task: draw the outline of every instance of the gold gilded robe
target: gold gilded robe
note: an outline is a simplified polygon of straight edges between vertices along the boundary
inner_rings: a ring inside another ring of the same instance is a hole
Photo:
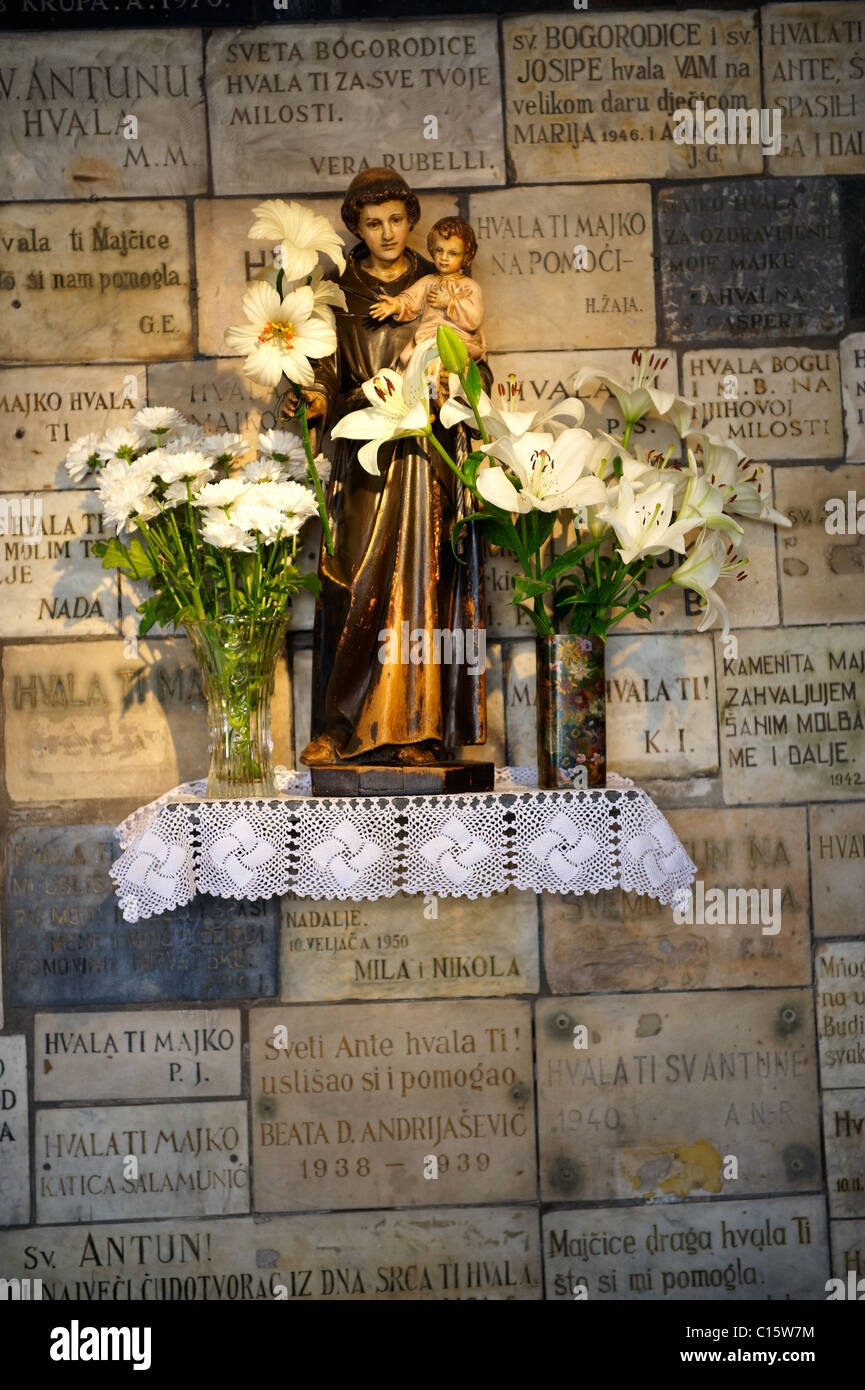
[[[399,640],[421,628],[432,645],[434,630],[477,629],[485,624],[479,539],[468,526],[462,564],[455,561],[449,531],[462,503],[462,487],[437,453],[424,439],[403,439],[379,447],[379,478],[366,472],[356,458],[363,441],[340,439],[332,442],[333,467],[326,500],[334,538],[334,554],[329,557],[322,543],[319,571],[323,589],[317,602],[314,631],[312,737],[325,731],[333,737],[341,758],[387,757],[392,748],[436,739],[451,749],[486,741],[484,672],[472,676],[465,665],[381,661],[390,631]],[[346,295],[347,311],[336,310],[338,345],[335,355],[319,364],[315,384],[328,401],[325,426],[369,404],[360,387],[382,367],[394,368],[413,331],[414,324],[372,320],[368,310],[381,290],[396,296],[435,267],[407,248],[408,272],[398,280],[384,282],[365,271],[366,248],[361,244],[350,253],[345,273],[337,281]],[[436,426],[438,436],[454,458],[458,433]]]

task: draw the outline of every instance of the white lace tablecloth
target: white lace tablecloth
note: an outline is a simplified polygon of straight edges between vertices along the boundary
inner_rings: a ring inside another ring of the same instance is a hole
[[[534,767],[497,769],[494,792],[424,796],[313,798],[308,773],[276,769],[280,796],[264,800],[205,800],[206,781],[184,784],[131,814],[114,832],[124,851],[110,869],[124,920],[133,922],[186,905],[200,892],[235,899],[265,899],[284,894],[319,899],[372,900],[400,893],[475,898],[514,888],[577,894],[621,887],[671,904],[691,883],[697,870],[660,810],[646,793],[611,772],[607,788],[595,790],[539,790]]]

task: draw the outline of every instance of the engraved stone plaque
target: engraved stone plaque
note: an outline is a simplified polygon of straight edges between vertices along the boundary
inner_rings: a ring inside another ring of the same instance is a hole
[[[502,1001],[322,1006],[253,1010],[249,1019],[256,1210],[406,1206],[477,1199],[506,1201],[534,1199],[536,1185],[532,1109],[532,1062],[529,1006],[513,1000]]]
[[[284,898],[282,944],[282,998],[292,1002],[361,998],[410,998],[521,994],[538,991],[537,907],[534,893],[512,889],[478,901],[406,895],[355,904],[306,899]]]
[[[845,323],[843,259],[837,185],[831,180],[757,179],[745,183],[733,181],[664,188],[657,194],[663,312],[668,334],[673,341],[708,338],[788,341],[790,337],[837,334]]]
[[[183,201],[128,200],[79,203],[5,204],[0,207],[0,250],[3,258],[0,297],[5,328],[0,359],[4,363],[51,362],[57,358],[60,340],[64,359],[78,362],[147,360],[188,356],[192,350],[187,212]]]
[[[791,631],[742,630],[738,637],[738,654],[735,659],[724,657],[720,645],[717,653],[718,695],[724,798],[727,803],[763,803],[861,799],[865,788],[865,717],[862,710],[863,652],[861,627],[840,625],[832,628],[808,627]]]
[[[505,20],[503,28],[508,149],[518,182],[566,182],[581,179],[702,177],[763,172],[761,144],[679,144],[673,140],[673,112],[692,106],[696,80],[706,107],[747,108],[760,106],[758,44],[753,12],[678,12],[656,9],[606,16],[541,14]]]
[[[148,397],[152,402],[177,408],[191,424],[199,425],[211,433],[231,432],[240,434],[255,448],[261,425],[261,416],[271,408],[275,395],[270,389],[253,382],[244,374],[240,363],[230,357],[222,360],[151,364],[148,368]]]
[[[865,1111],[865,1087],[854,1089],[830,1090],[823,1097],[824,1132],[826,1147],[827,1181],[830,1214],[832,1218],[865,1217]]]
[[[796,3],[764,6],[761,11],[761,46],[765,105],[781,112],[781,153],[767,161],[768,171],[780,175],[825,174],[860,174],[865,172],[865,132],[862,115],[865,108],[865,25],[860,4],[853,3]]]
[[[706,429],[736,444],[753,459],[837,458],[843,451],[838,357],[834,350],[785,346],[768,349],[756,348],[744,353],[714,351],[683,354],[684,394],[698,401]]]
[[[2,636],[50,638],[73,635],[107,635],[118,628],[118,573],[104,570],[90,550],[94,542],[115,534],[112,526],[105,532],[96,497],[83,493],[29,493],[24,499],[0,495],[0,576],[4,599],[0,609],[0,632]]]
[[[865,897],[865,805],[853,803],[849,805],[820,805],[809,807],[810,854],[815,935],[819,937],[844,937],[862,934]]]
[[[536,664],[536,650],[534,641],[507,643],[505,647],[505,676],[504,680],[506,720],[506,762],[509,767],[537,763]]]
[[[118,196],[178,195],[201,192],[208,186],[204,106],[201,98],[202,54],[200,35],[193,31],[148,32],[127,30],[113,33],[63,33],[51,38],[14,35],[4,40],[4,62],[11,71],[1,88],[5,135],[0,161],[2,196],[21,200]]]
[[[601,349],[590,351],[525,352],[515,351],[490,353],[488,359],[494,375],[493,402],[501,407],[505,404],[498,396],[498,385],[504,385],[509,374],[514,373],[521,392],[516,408],[527,411],[543,409],[554,401],[573,396],[573,379],[580,368],[593,365],[623,383],[630,383],[634,369],[631,352],[623,349]],[[615,400],[599,382],[589,382],[579,395],[585,406],[594,408],[605,429],[611,431],[617,429],[622,418]],[[677,353],[664,350],[667,360],[658,377],[658,384],[662,389],[678,391]],[[635,441],[641,436],[648,421],[638,421],[634,428]]]
[[[2,1036],[0,1040],[0,1226],[24,1225],[30,1218],[30,1179],[28,1102],[26,1068],[27,1058],[26,1040],[24,1036]],[[4,1267],[3,1276],[10,1277]]]
[[[198,1104],[96,1107],[38,1110],[36,1117],[37,1222],[82,1222],[150,1217],[232,1215],[249,1211],[249,1180],[246,1105],[240,1101],[211,1101]]]
[[[746,986],[789,986],[810,984],[809,896],[804,808],[776,809],[769,825],[760,811],[693,808],[666,812],[667,818],[698,870],[690,906],[677,923],[672,908],[646,896],[616,890],[580,896],[545,894],[543,908],[546,974],[553,992],[619,992],[627,990],[728,988]]]
[[[865,462],[865,333],[851,335],[842,340],[840,347],[840,360],[847,440],[846,458],[851,462]]]
[[[713,775],[718,769],[715,702],[713,698],[711,636],[691,633],[686,636],[627,635],[609,636],[606,654],[608,767],[637,781],[665,779],[676,780]]]
[[[34,1024],[35,1092],[37,1100],[59,1101],[203,1098],[236,1094],[240,1091],[241,1030],[239,1010],[37,1014]]]
[[[854,1285],[865,1278],[865,1220],[846,1219],[830,1221],[832,1269],[833,1276],[843,1281],[843,1294],[836,1289],[836,1295],[849,1297],[850,1277],[852,1273]],[[861,1297],[864,1289],[860,1284],[856,1291],[857,1302]]]
[[[225,357],[231,352],[224,340],[225,328],[243,321],[242,300],[248,285],[260,271],[272,263],[272,245],[268,242],[249,238],[248,234],[254,220],[252,211],[262,200],[250,197],[239,199],[198,199],[194,205],[198,300],[199,350],[206,355]],[[433,223],[443,217],[458,215],[456,198],[442,193],[424,193],[421,203],[422,218],[409,237],[409,246],[428,259],[427,234]],[[340,217],[341,198],[302,198],[303,207],[327,218],[349,247],[353,242]],[[297,194],[284,194],[287,200],[297,200]],[[332,262],[324,255],[321,262],[329,267]],[[275,392],[268,392],[271,405],[275,399]],[[247,381],[248,390],[260,390]]]
[[[815,976],[818,1006],[817,1019],[823,1089],[831,1089],[865,1085],[865,942],[830,943],[819,948],[815,954]]]
[[[206,772],[208,761],[206,708],[195,658],[185,638],[140,643],[136,652],[119,641],[5,647],[3,654],[7,789],[12,800],[29,804],[111,797],[141,803]],[[275,762],[289,762],[291,748],[285,702],[273,701]],[[105,767],[111,763],[111,788],[106,786]]]
[[[353,22],[288,30],[275,27],[217,31],[207,40],[207,93],[215,191],[219,194],[245,193],[252,189],[271,194],[275,168],[288,186],[301,190],[343,190],[355,174],[370,166],[391,166],[416,188],[504,183],[505,173],[501,134],[499,62],[495,20],[476,17],[439,19],[426,15],[423,21]]]
[[[747,1202],[693,1203],[632,1207],[555,1210],[543,1216],[543,1246],[547,1299],[573,1299],[578,1285],[584,1289],[579,1298],[614,1300],[689,1301],[822,1300],[829,1273],[825,1209],[822,1197],[773,1198]]]
[[[811,990],[728,992],[713,994],[711,1009],[695,1008],[693,995],[652,994],[539,1000],[536,1007],[541,1199],[547,1201],[747,1195],[818,1188],[820,1181],[820,1144],[817,1117],[816,1054]]]
[[[5,491],[60,488],[67,489],[77,486],[62,463],[70,445],[83,434],[101,434],[127,423],[146,399],[145,369],[127,363],[117,366],[37,367],[13,368],[0,371],[0,488]]]
[[[9,1278],[42,1277],[44,1299],[176,1301],[329,1300],[536,1300],[542,1297],[537,1215],[534,1207],[439,1207],[429,1211],[322,1214],[261,1218],[236,1217],[222,1220],[46,1227],[0,1232],[0,1263]]]
[[[483,289],[486,303],[485,333],[491,350],[571,348],[575,340],[587,347],[641,346],[655,339],[651,196],[648,184],[637,183],[543,189],[524,188],[471,194],[469,219],[477,236],[479,250],[473,273]],[[574,248],[585,246],[587,270],[574,268],[585,259]]]
[[[111,825],[18,828],[10,834],[7,851],[9,950],[7,970],[11,1003],[27,1006],[53,1006],[270,996],[275,994],[279,909],[277,899],[253,903],[196,896],[187,907],[132,925],[122,921],[108,870],[119,849]],[[191,1073],[186,1066],[173,1077],[171,1094]],[[140,1053],[135,1064],[145,1077],[147,1068]],[[154,1046],[153,1057],[164,1061],[165,1050]],[[117,1069],[118,1060],[105,1064]]]
[[[865,520],[863,517],[861,534],[857,529],[856,503],[865,479],[865,469],[857,465],[837,467],[803,467],[775,470],[776,505],[793,520],[793,526],[779,535],[780,583],[785,625],[865,619]]]

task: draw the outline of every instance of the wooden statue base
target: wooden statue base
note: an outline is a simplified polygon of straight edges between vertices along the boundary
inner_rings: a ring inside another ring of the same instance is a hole
[[[473,761],[436,764],[406,764],[378,765],[349,763],[338,765],[312,766],[311,771],[313,794],[317,796],[394,796],[493,791],[494,785],[494,763]]]

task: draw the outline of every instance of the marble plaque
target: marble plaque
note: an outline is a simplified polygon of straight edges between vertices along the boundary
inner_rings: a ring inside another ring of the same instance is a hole
[[[651,192],[646,183],[544,189],[522,188],[471,194],[469,217],[480,247],[472,272],[483,288],[486,306],[485,333],[491,350],[570,348],[576,340],[587,348],[641,346],[655,339]],[[588,269],[574,269],[584,259],[577,249],[585,246]]]
[[[7,363],[51,362],[58,357],[58,342],[62,342],[62,357],[77,362],[147,360],[188,356],[192,351],[187,213],[183,201],[128,200],[79,203],[5,204],[0,207],[0,300],[5,324],[0,361]]]
[[[344,190],[354,175],[367,167],[391,166],[415,188],[504,183],[505,172],[501,133],[499,61],[495,20],[476,17],[439,19],[425,15],[424,21],[352,22],[290,30],[273,27],[217,31],[207,41],[207,98],[215,193],[272,192],[275,169],[288,185],[298,190]]]
[[[93,1013],[37,1014],[34,1023],[35,1094],[37,1101],[67,1101],[200,1098],[240,1093],[241,1023],[239,1010],[193,1010]]]
[[[5,647],[3,654],[7,789],[14,802],[33,803],[103,798],[109,790],[112,798],[144,803],[185,781],[204,775],[208,765],[206,708],[196,662],[186,639],[141,642],[136,652],[119,641]],[[273,700],[275,761],[287,763],[291,750],[286,700]],[[111,787],[106,786],[105,767],[111,765]]]
[[[847,441],[846,457],[849,462],[865,462],[865,333],[851,335],[841,341],[840,348],[841,373]]]
[[[809,627],[791,631],[755,629],[737,634],[738,654],[735,659],[725,657],[719,642],[717,657],[718,700],[724,797],[727,803],[766,803],[862,799],[865,786],[865,719],[862,712],[863,654],[861,627],[840,625],[832,628]]]
[[[36,1116],[37,1223],[83,1222],[151,1217],[233,1215],[250,1211],[246,1105],[240,1101],[211,1101],[198,1104],[94,1107],[39,1110]]]
[[[820,1142],[817,1118],[817,1080],[811,989],[727,991],[712,996],[711,1009],[696,1008],[693,994],[643,994],[539,1000],[536,1006],[539,1147],[542,1201],[681,1198],[722,1194],[726,1196],[816,1189],[820,1184]]]
[[[609,636],[606,652],[607,714],[607,767],[638,781],[679,780],[715,775],[718,770],[717,719],[713,688],[711,636],[691,632],[686,636],[627,635]]]
[[[769,826],[762,811],[691,808],[665,814],[698,871],[689,921],[676,922],[672,909],[647,896],[615,890],[583,895],[544,894],[543,909],[546,975],[553,993],[622,992],[632,990],[795,986],[810,984],[809,890],[804,808],[775,809]],[[735,895],[738,889],[761,894],[746,900]]]
[[[23,496],[0,496],[0,577],[5,601],[0,605],[0,635],[7,637],[35,637],[43,639],[67,636],[105,636],[118,629],[118,580],[116,571],[106,571],[91,550],[93,543],[114,534],[112,526],[106,532],[96,497],[80,493],[29,493]]]
[[[269,411],[274,401],[274,391],[253,382],[244,374],[241,364],[231,357],[222,360],[151,364],[147,369],[148,399],[161,405],[172,406],[180,411],[191,424],[199,425],[210,433],[228,432],[240,434],[255,448],[263,414]]]
[[[487,720],[486,741],[483,745],[473,745],[462,750],[460,757],[484,759],[493,762],[496,767],[504,766],[507,761],[505,749],[505,720],[503,678],[503,644],[490,640],[488,635],[486,654],[486,716]]]
[[[693,105],[695,82],[706,107],[753,108],[760,107],[758,43],[754,12],[677,12],[656,9],[605,16],[540,14],[504,20],[504,40],[507,141],[515,179],[520,182],[566,182],[581,179],[702,177],[763,172],[761,143],[679,144],[673,140],[673,112]]]
[[[30,1218],[30,1178],[26,1040],[24,1036],[2,1036],[0,1040],[0,1226],[24,1225]],[[3,1276],[9,1278],[8,1272],[3,1268]]]
[[[501,636],[519,634],[527,637],[534,637],[535,629],[525,605],[512,603],[515,580],[522,572],[519,562],[513,554],[487,544],[484,568],[487,635]]]
[[[856,803],[848,805],[821,805],[809,807],[810,856],[815,937],[843,937],[861,935],[865,914],[865,805]]]
[[[504,678],[506,725],[506,764],[511,767],[537,763],[536,659],[535,641],[525,642],[509,642],[504,649]]]
[[[295,736],[294,768],[302,768],[300,753],[311,738],[312,670],[312,652],[308,649],[299,649],[295,647],[291,654],[291,683],[292,705]]]
[[[11,1003],[41,1007],[269,996],[275,995],[279,911],[277,899],[254,903],[197,895],[187,907],[132,925],[122,921],[108,870],[120,850],[111,826],[22,827],[11,832],[7,850],[9,947],[7,968]],[[147,1072],[140,1057],[135,1065]]]
[[[778,175],[865,174],[865,129],[862,116],[865,109],[865,24],[860,3],[796,3],[763,6],[760,13],[764,103],[781,113],[781,148],[779,154],[766,162],[770,172]]]
[[[110,429],[126,424],[146,400],[145,368],[126,363],[118,366],[34,367],[11,368],[0,371],[0,487],[4,491],[35,489],[68,489],[76,486],[62,463],[71,444],[85,433],[103,435]]]
[[[760,459],[838,458],[843,452],[838,356],[834,350],[787,346],[732,354],[722,351],[683,353],[684,393],[698,402],[704,425],[711,432],[738,445],[749,458]]]
[[[536,1188],[532,1102],[531,1022],[526,1003],[499,1001],[291,1007],[253,1010],[249,1018],[255,1208],[262,1211],[414,1206],[427,1203],[534,1200]],[[424,1179],[425,1169],[438,1178]]]
[[[845,943],[830,943],[819,948],[815,954],[815,976],[818,1005],[817,1021],[820,1052],[822,1085],[824,1090],[865,1085],[865,943],[852,941]]]
[[[293,1002],[346,999],[380,999],[506,995],[534,993],[539,989],[537,907],[534,893],[514,889],[478,900],[401,895],[372,902],[346,903],[307,899],[283,898],[282,967],[281,998]]]
[[[519,410],[542,410],[554,401],[573,396],[573,381],[578,369],[591,365],[624,383],[631,382],[634,370],[631,351],[623,349],[603,349],[593,351],[523,352],[517,351],[489,353],[488,361],[494,375],[493,401],[502,408],[503,403],[499,396],[499,385],[503,389],[509,374],[514,373],[521,393],[516,405]],[[622,418],[617,403],[604,386],[597,382],[588,382],[579,397],[587,407],[594,410],[597,423],[610,433],[619,428]],[[656,378],[661,389],[677,391],[679,386],[677,356],[665,349],[666,363]],[[645,420],[636,423],[633,438],[638,441],[649,422]]]
[[[865,1216],[865,1089],[861,1088],[832,1090],[823,1095],[823,1115],[826,1150],[827,1182],[830,1215],[834,1218],[860,1218]]]
[[[831,180],[756,179],[745,184],[735,181],[664,188],[657,194],[663,312],[668,335],[673,341],[709,339],[787,340],[792,337],[832,335],[843,330],[845,319],[843,258],[837,185]]]
[[[865,1278],[865,1219],[860,1220],[848,1219],[830,1221],[832,1268],[832,1275],[844,1281],[846,1295],[851,1272],[857,1282]],[[857,1292],[857,1301],[861,1301],[865,1288],[859,1288]]]
[[[63,33],[51,38],[14,35],[4,41],[4,61],[11,72],[2,87],[5,135],[0,161],[1,196],[19,199],[80,199],[84,197],[178,195],[202,192],[207,188],[206,128],[201,88],[203,74],[201,36],[194,31],[149,32],[126,30],[112,33]]]
[[[775,470],[776,507],[791,518],[793,527],[779,532],[780,586],[786,626],[825,622],[865,620],[865,506],[863,502],[862,532],[857,531],[856,502],[865,492],[865,467],[836,465],[827,467],[809,466]]]
[[[10,1278],[42,1277],[44,1299],[180,1301],[325,1300],[538,1300],[541,1296],[540,1255],[535,1207],[440,1207],[427,1211],[323,1214],[261,1218],[237,1217],[223,1220],[47,1227],[0,1232],[0,1265]]]
[[[582,1285],[590,1304],[597,1300],[697,1301],[822,1300],[829,1272],[825,1208],[822,1196],[773,1198],[747,1202],[683,1203],[670,1206],[562,1209],[544,1214],[542,1239],[548,1300],[574,1299],[577,1286]],[[704,1346],[703,1340],[693,1339],[694,1347]],[[706,1345],[725,1347],[714,1341]]]
[[[198,331],[199,351],[209,356],[231,359],[224,338],[225,328],[243,321],[242,300],[248,285],[263,268],[272,264],[272,244],[266,241],[252,239],[247,235],[254,221],[253,210],[262,198],[199,200],[194,205],[196,259],[198,283]],[[421,220],[410,234],[408,244],[428,260],[427,235],[432,224],[443,217],[458,215],[458,204],[454,197],[441,193],[424,193]],[[349,248],[355,240],[342,223],[340,213],[342,198],[305,198],[301,199],[304,207],[327,218]],[[284,194],[286,200],[297,200],[297,194]],[[330,259],[322,255],[322,264],[331,267]],[[247,383],[250,391],[259,390],[253,383]],[[271,391],[268,396],[271,405],[276,396]]]

